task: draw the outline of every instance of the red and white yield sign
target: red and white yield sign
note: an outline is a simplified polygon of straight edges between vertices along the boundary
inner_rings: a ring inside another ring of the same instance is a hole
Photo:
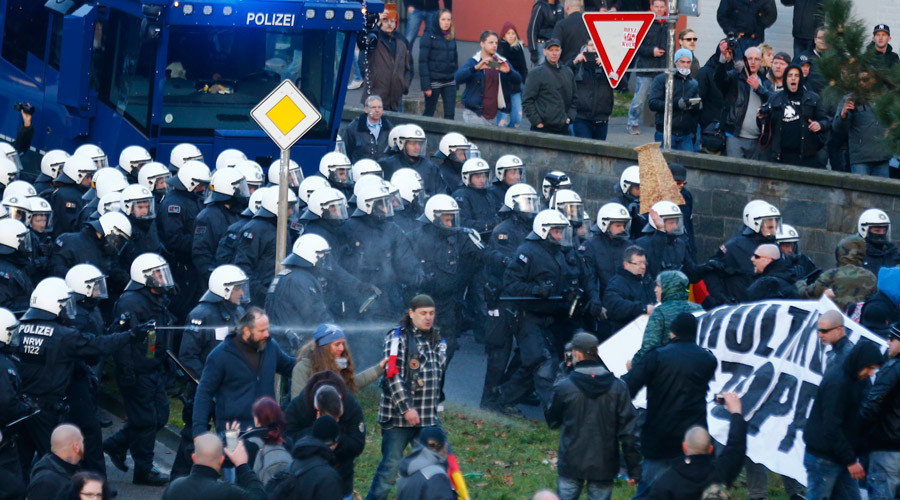
[[[597,48],[600,59],[610,84],[613,88],[617,87],[645,37],[655,17],[652,12],[612,12],[603,13],[595,12],[584,14],[583,18],[588,31]]]

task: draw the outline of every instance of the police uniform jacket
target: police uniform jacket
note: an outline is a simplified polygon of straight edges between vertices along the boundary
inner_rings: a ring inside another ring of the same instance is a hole
[[[454,192],[452,196],[458,203],[460,210],[460,225],[464,227],[470,228],[486,236],[499,223],[499,218],[495,209],[494,209],[487,189],[477,189],[469,187],[462,187]]]
[[[531,231],[532,222],[519,214],[513,214],[495,227],[485,247],[484,256],[485,265],[484,271],[488,289],[493,291],[488,293],[494,300],[498,299],[503,286],[503,276],[507,266],[516,255],[516,251],[521,244],[525,242],[525,238]]]
[[[267,291],[274,275],[273,263],[275,259],[277,243],[277,230],[275,218],[257,216],[244,226],[235,250],[234,263],[243,269],[248,274],[252,301],[256,305],[264,304]]]
[[[188,327],[185,329],[179,351],[179,360],[195,377],[199,378],[209,354],[221,341],[218,330],[222,328],[229,332],[235,328],[239,319],[244,313],[243,307],[236,305],[209,293],[188,315]]]
[[[22,382],[20,378],[15,364],[4,353],[0,352],[0,427],[31,412],[31,407],[26,403],[22,397]]]
[[[228,227],[218,243],[215,259],[215,267],[233,263],[238,242],[243,232],[243,227],[253,218],[241,215],[239,219]]]
[[[324,238],[332,250],[332,254],[326,261],[321,274],[331,283],[326,296],[331,311],[338,311],[342,309],[341,302],[350,302],[354,301],[358,291],[364,287],[363,281],[347,271],[337,257],[347,241],[347,225],[338,225],[323,219],[308,220],[303,234],[315,234]]]
[[[545,284],[551,284],[550,296],[561,296],[581,286],[589,296],[594,289],[581,273],[582,267],[575,252],[565,252],[562,247],[548,241],[527,239],[517,250],[517,255],[507,267],[504,276],[504,294],[510,296],[538,297],[538,288]],[[521,308],[531,314],[546,316],[567,313],[571,304],[564,301],[523,301]]]
[[[443,154],[439,152],[433,156],[435,159],[440,161],[438,168],[449,192],[455,192],[464,186],[461,175],[462,163],[443,156]]]
[[[579,250],[586,264],[596,281],[598,292],[602,294],[606,289],[609,282],[622,266],[624,250],[633,244],[632,240],[626,239],[611,238],[604,233],[598,233],[581,245]]]
[[[757,233],[745,228],[745,233],[732,237],[716,254],[714,259],[722,264],[722,269],[712,273],[707,273],[705,279],[709,291],[712,297],[720,304],[728,302],[745,302],[747,298],[747,291],[752,283],[754,276],[754,269],[750,259],[760,244],[767,243],[775,243],[774,238],[766,238]]]
[[[75,265],[85,263],[94,265],[106,275],[110,277],[113,270],[112,256],[106,254],[100,240],[97,236],[97,231],[90,225],[82,227],[80,231],[63,234],[56,238],[54,253],[50,260],[50,273],[54,276],[65,276],[69,269]]]
[[[175,317],[168,311],[168,299],[163,295],[157,295],[152,293],[149,288],[143,287],[138,289],[127,290],[121,294],[115,305],[113,317],[118,318],[126,312],[132,316],[132,326],[139,325],[151,320],[155,320],[157,326],[172,326]],[[116,356],[117,366],[117,373],[127,375],[142,375],[160,373],[166,365],[166,351],[169,347],[168,330],[156,330],[155,352],[152,358],[147,356],[149,338],[141,343],[131,343]]]
[[[202,207],[199,197],[195,194],[179,189],[173,189],[166,194],[160,204],[157,217],[157,221],[159,232],[163,245],[179,264],[186,265],[191,263],[193,237],[195,230],[195,222]]]
[[[214,267],[218,243],[228,227],[237,220],[238,214],[233,212],[222,202],[217,202],[206,206],[197,216],[194,228],[192,247],[193,264],[203,277],[207,278]]]
[[[645,250],[647,259],[647,275],[653,280],[661,271],[676,270],[684,272],[693,283],[697,281],[694,271],[694,263],[689,253],[686,240],[679,235],[671,235],[648,227],[652,232],[638,239],[635,243]]]
[[[81,198],[87,189],[82,186],[71,184],[64,184],[54,191],[51,197],[50,203],[54,216],[54,221],[53,234],[57,236],[69,232],[78,230],[76,225],[78,214],[86,202]]]
[[[29,307],[30,296],[33,289],[33,283],[27,274],[21,270],[23,266],[15,264],[9,260],[15,261],[19,259],[9,259],[9,255],[4,256],[0,256],[0,306],[8,309],[12,311],[23,311]]]
[[[437,301],[461,299],[467,285],[471,279],[471,266],[466,264],[477,260],[481,253],[465,230],[455,229],[443,229],[430,222],[421,222],[418,230],[411,234],[411,239],[414,243],[415,252],[425,276],[420,288],[422,292],[430,295]]]
[[[424,189],[429,197],[435,194],[445,194],[449,192],[447,185],[436,165],[428,159],[422,157],[410,158],[405,154],[399,154],[391,156],[385,157],[380,163],[383,169],[385,178],[389,178],[397,170],[401,168],[410,168],[418,172],[422,178]]]
[[[272,324],[287,327],[295,327],[299,325],[317,325],[335,321],[327,306],[326,293],[316,268],[308,267],[288,266],[272,280],[265,302],[265,308]]]

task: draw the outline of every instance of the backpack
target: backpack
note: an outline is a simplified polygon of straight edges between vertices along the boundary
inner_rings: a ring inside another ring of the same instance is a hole
[[[262,482],[265,485],[280,472],[287,468],[293,459],[290,453],[285,449],[284,445],[278,444],[262,444],[261,439],[259,444],[259,450],[256,456],[253,466],[253,471]]]
[[[327,463],[313,463],[300,466],[298,461],[292,460],[289,466],[274,475],[270,481],[264,485],[268,500],[292,500],[303,497],[296,492],[299,487],[300,481],[305,474],[315,474],[315,469],[324,468],[332,469]]]

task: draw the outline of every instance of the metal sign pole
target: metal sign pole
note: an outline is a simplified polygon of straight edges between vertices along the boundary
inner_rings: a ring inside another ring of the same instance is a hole
[[[287,242],[288,210],[288,199],[290,160],[290,148],[281,149],[280,162],[281,168],[279,174],[279,199],[277,219],[276,251],[275,264],[275,274],[281,273],[283,267],[281,263],[286,256]]]
[[[668,31],[668,47],[666,53],[667,61],[665,97],[664,134],[663,132],[664,143],[663,145],[665,149],[671,149],[671,133],[673,106],[674,66],[675,38],[675,33],[678,16],[678,11],[677,0],[669,0],[669,12],[667,17]]]

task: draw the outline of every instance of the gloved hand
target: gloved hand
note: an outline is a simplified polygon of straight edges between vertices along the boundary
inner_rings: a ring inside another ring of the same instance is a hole
[[[679,109],[684,110],[688,109],[689,105],[689,103],[683,98],[679,98],[678,102],[677,103]]]
[[[549,297],[552,291],[553,287],[552,283],[548,282],[544,282],[546,283],[535,285],[532,289],[532,295],[537,296],[535,297],[545,298]]]
[[[110,330],[115,333],[123,332],[129,330],[132,325],[133,318],[131,314],[127,312],[125,312],[111,325]]]
[[[602,305],[602,302],[598,300],[595,300],[590,303],[589,310],[590,315],[594,318],[598,320],[605,319],[605,311]]]
[[[155,330],[156,326],[155,320],[151,320],[137,326],[131,330],[131,339],[137,343],[141,343],[147,338],[149,331]]]
[[[565,302],[572,302],[578,295],[578,289],[571,288],[563,291],[561,295]]]

